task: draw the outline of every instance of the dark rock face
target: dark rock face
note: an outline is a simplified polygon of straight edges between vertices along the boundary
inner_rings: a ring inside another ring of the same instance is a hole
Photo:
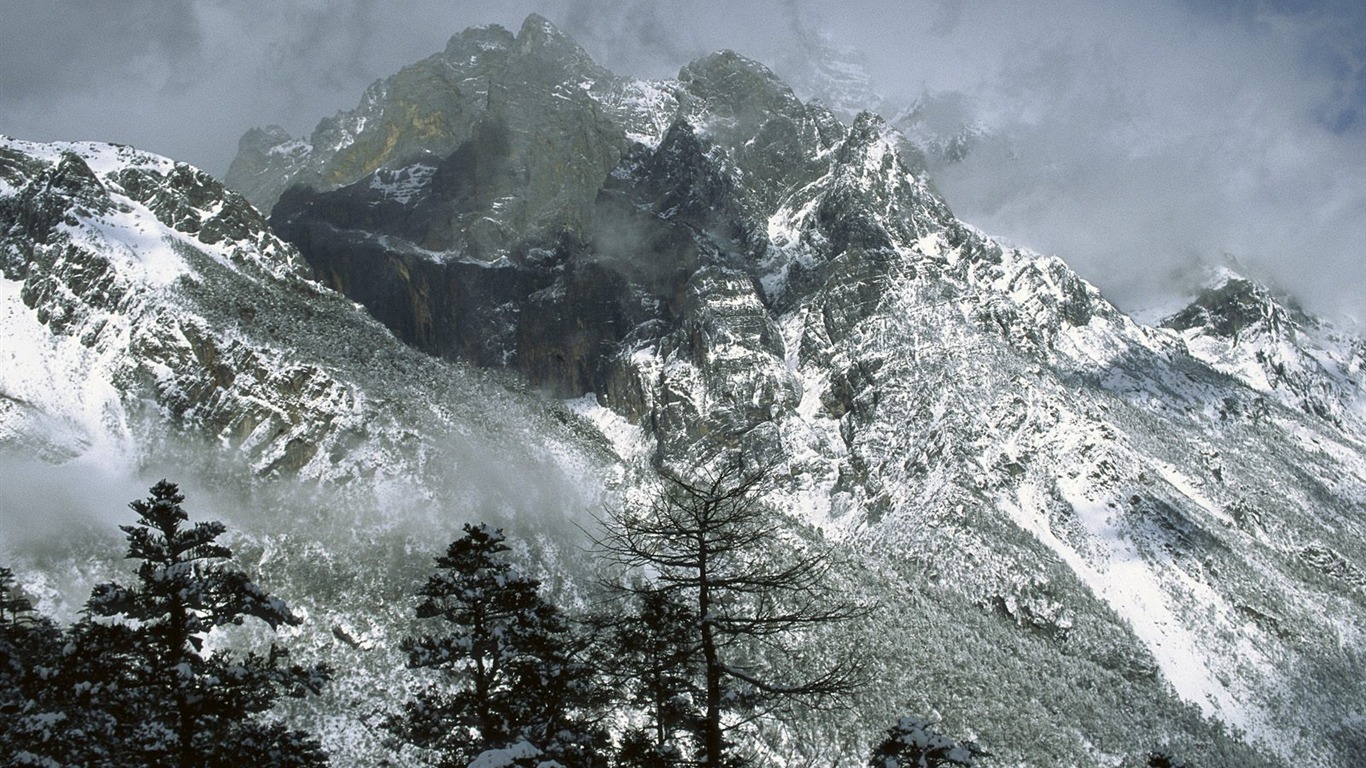
[[[1250,332],[1278,333],[1290,325],[1291,319],[1288,311],[1277,304],[1268,293],[1250,280],[1232,279],[1202,293],[1188,307],[1165,321],[1163,325],[1178,331],[1187,331],[1200,326],[1219,336],[1232,340]]]
[[[432,354],[518,370],[535,386],[566,398],[590,392],[651,431],[665,457],[703,440],[734,448],[768,433],[761,428],[795,408],[801,397],[776,320],[781,311],[821,292],[826,345],[845,337],[878,305],[897,254],[930,232],[957,225],[947,207],[907,170],[896,148],[901,142],[878,117],[863,115],[848,129],[820,105],[805,105],[766,67],[731,52],[716,53],[689,65],[655,93],[665,104],[642,107],[637,93],[603,70],[544,20],[533,16],[515,37],[494,27],[453,37],[447,50],[373,87],[358,110],[325,123],[272,213],[273,229],[298,247],[317,278],[366,306],[402,339]],[[803,238],[799,249],[769,241],[775,217],[791,222],[784,236]],[[626,138],[665,116],[654,139]],[[435,115],[428,123],[394,123],[396,114]],[[342,147],[326,151],[348,126],[362,126]],[[254,148],[244,154],[244,169],[268,154]],[[948,239],[968,240],[957,228]]]
[[[610,87],[615,80],[574,43],[539,16],[531,16],[516,36],[499,27],[475,28],[454,36],[445,50],[369,87],[357,110],[322,121],[308,141],[296,140],[276,128],[247,133],[226,179],[229,186],[243,191],[261,210],[270,210],[286,188],[299,184],[330,192],[369,178],[377,171],[400,169],[416,163],[449,162],[473,175],[445,193],[464,197],[465,206],[433,234],[445,240],[474,228],[482,244],[506,248],[509,238],[529,232],[582,228],[595,189],[623,151],[625,142],[593,98],[593,90]],[[459,167],[477,157],[479,168]]]

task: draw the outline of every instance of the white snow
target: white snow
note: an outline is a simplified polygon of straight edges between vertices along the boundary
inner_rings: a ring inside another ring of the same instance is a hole
[[[612,105],[625,113],[626,138],[654,149],[658,146],[678,110],[679,100],[674,90],[677,86],[672,81],[638,80],[633,79],[625,84]]]
[[[1217,671],[1201,648],[1188,616],[1191,607],[1174,605],[1169,587],[1154,569],[1156,564],[1146,561],[1116,522],[1117,509],[1091,497],[1087,481],[1079,477],[1061,480],[1058,487],[1087,532],[1093,549],[1087,556],[1057,537],[1049,527],[1047,507],[1038,488],[1029,483],[1022,486],[1016,499],[1000,498],[1001,505],[1022,529],[1027,530],[1056,553],[1087,586],[1129,623],[1130,627],[1155,658],[1163,674],[1182,698],[1198,705],[1207,716],[1216,717],[1233,726],[1244,729],[1265,724],[1261,713],[1248,708],[1218,677]],[[1226,610],[1228,606],[1211,606],[1206,609]],[[1207,600],[1218,600],[1213,594],[1206,594]]]
[[[23,302],[20,293],[23,283],[0,278],[0,364],[0,401],[7,400],[22,407],[24,419],[41,419],[42,436],[57,450],[86,457],[105,467],[125,467],[131,460],[131,433],[127,414],[118,390],[112,383],[120,349],[85,347],[77,336],[53,334]],[[10,431],[23,425],[2,424],[0,428]],[[106,321],[117,326],[122,319],[111,316]],[[129,331],[125,326],[116,330],[122,336]],[[107,326],[106,334],[115,331]]]
[[[525,740],[521,740],[507,748],[488,750],[480,754],[475,760],[470,763],[468,768],[506,768],[515,764],[520,760],[533,758],[541,754],[541,750]]]
[[[305,139],[300,138],[293,139],[272,147],[267,151],[270,155],[286,157],[297,157],[305,155],[312,151],[312,145],[308,143]]]
[[[591,422],[609,442],[618,456],[624,461],[629,463],[648,456],[652,450],[653,444],[642,428],[632,424],[620,414],[599,404],[595,395],[591,393],[578,398],[565,401],[566,406],[575,413]]]
[[[380,169],[371,177],[370,188],[377,191],[387,199],[406,205],[427,187],[437,170],[436,166],[418,163],[399,169]]]

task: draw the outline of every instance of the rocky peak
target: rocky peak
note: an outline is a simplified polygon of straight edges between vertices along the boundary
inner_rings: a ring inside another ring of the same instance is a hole
[[[245,192],[262,211],[270,211],[286,188],[300,184],[326,193],[362,181],[381,169],[397,169],[419,161],[446,158],[491,128],[508,133],[507,154],[513,160],[513,170],[532,182],[530,219],[539,218],[544,198],[557,198],[555,185],[597,184],[620,155],[620,140],[602,140],[610,125],[590,92],[612,87],[613,78],[572,41],[542,17],[532,15],[516,36],[497,26],[475,28],[453,36],[443,51],[409,66],[368,88],[356,109],[322,120],[308,141],[295,140],[280,130],[254,129],[244,136],[227,178],[228,185]],[[564,150],[580,158],[564,167],[541,166],[546,142],[562,142]]]
[[[1280,301],[1267,287],[1247,278],[1231,273],[1200,293],[1188,306],[1161,323],[1180,335],[1193,355],[1260,392],[1269,394],[1289,406],[1324,419],[1336,425],[1361,420],[1366,408],[1366,343],[1313,318],[1294,305]]]
[[[604,80],[611,79],[611,74],[599,66],[578,43],[541,15],[532,12],[525,20],[517,34],[513,48],[515,55],[537,61],[542,65],[551,68],[560,81],[582,83],[600,79]]]
[[[264,128],[251,128],[239,139],[238,150],[225,177],[230,180],[229,185],[262,211],[267,213],[286,184],[303,169],[312,146],[305,139],[296,139],[280,126],[272,125]]]
[[[108,211],[110,204],[105,187],[84,160],[73,151],[63,151],[54,158],[39,159],[24,151],[24,144],[5,142],[0,144],[0,175],[18,194],[0,201],[6,217],[11,217],[31,235],[31,242],[41,244],[49,243],[56,225],[65,222],[74,222],[77,216]],[[11,253],[5,261],[13,267],[14,257]]]
[[[493,24],[468,28],[453,35],[444,50],[444,57],[453,62],[470,59],[492,50],[504,50],[509,48],[516,42],[516,36],[500,25]]]
[[[1199,331],[1226,339],[1233,343],[1250,336],[1279,336],[1286,333],[1292,333],[1295,325],[1294,311],[1282,305],[1267,288],[1249,279],[1238,276],[1231,276],[1201,292],[1187,307],[1164,321],[1161,325],[1180,332]]]
[[[684,66],[677,79],[718,118],[731,118],[748,122],[780,115],[792,119],[800,119],[804,112],[804,107],[791,88],[761,63],[728,50],[722,50],[703,57]]]

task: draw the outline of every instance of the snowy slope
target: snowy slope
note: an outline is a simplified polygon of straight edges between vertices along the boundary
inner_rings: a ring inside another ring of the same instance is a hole
[[[162,476],[184,484],[194,519],[223,518],[245,565],[308,619],[291,640],[296,651],[349,671],[320,701],[294,713],[304,727],[319,730],[340,764],[371,764],[389,754],[364,702],[376,687],[397,690],[405,684],[393,637],[411,630],[407,596],[435,553],[467,523],[488,519],[551,551],[576,540],[575,518],[594,508],[619,472],[604,445],[570,412],[461,365],[438,361],[404,346],[357,305],[303,277],[296,250],[271,235],[262,217],[241,198],[195,168],[124,147],[95,144],[38,144],[3,138],[0,142],[0,516],[0,560],[15,568],[43,611],[70,618],[97,581],[127,578],[115,524],[128,523],[126,505]]]

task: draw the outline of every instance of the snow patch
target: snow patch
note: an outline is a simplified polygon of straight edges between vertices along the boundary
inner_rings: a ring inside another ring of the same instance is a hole
[[[398,169],[380,169],[372,175],[369,188],[380,193],[384,198],[406,206],[427,187],[437,170],[436,166],[420,163]]]
[[[1132,630],[1153,655],[1166,678],[1181,697],[1199,706],[1206,716],[1215,717],[1244,730],[1269,725],[1262,713],[1250,710],[1218,676],[1184,616],[1190,614],[1190,606],[1177,606],[1153,563],[1147,562],[1117,523],[1118,510],[1091,497],[1084,478],[1060,479],[1058,489],[1088,534],[1093,549],[1088,557],[1057,537],[1051,529],[1043,493],[1033,484],[1022,485],[1015,499],[999,498],[1001,506],[1021,528],[1054,551],[1098,597],[1106,602],[1129,624]],[[1208,611],[1222,606],[1204,606]],[[1205,597],[1218,600],[1212,593]]]
[[[599,404],[595,395],[590,393],[578,398],[565,401],[565,405],[573,412],[591,422],[609,442],[617,455],[624,461],[628,463],[648,457],[653,449],[653,442],[641,427],[630,423],[625,417],[610,409]]]
[[[49,442],[49,449],[86,457],[97,465],[112,468],[129,468],[133,453],[129,418],[119,392],[113,383],[122,347],[118,344],[92,348],[81,343],[79,336],[53,334],[21,300],[22,282],[0,278],[0,363],[0,400],[19,407],[13,411],[12,418],[30,419],[40,415],[43,439]],[[126,337],[130,330],[125,319],[109,316],[103,333]],[[0,430],[24,432],[21,425],[10,424],[7,409],[0,409]]]

